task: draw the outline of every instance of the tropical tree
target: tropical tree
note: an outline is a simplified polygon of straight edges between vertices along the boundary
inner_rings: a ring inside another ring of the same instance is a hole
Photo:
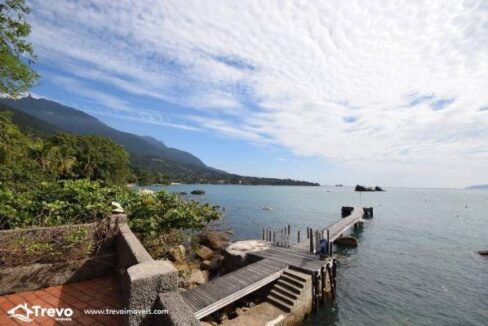
[[[30,13],[30,8],[26,5],[25,0],[5,0],[0,3],[0,94],[5,94],[14,97],[26,92],[31,87],[32,87],[39,76],[30,66],[36,58],[31,43],[26,40],[32,30],[25,17]]]

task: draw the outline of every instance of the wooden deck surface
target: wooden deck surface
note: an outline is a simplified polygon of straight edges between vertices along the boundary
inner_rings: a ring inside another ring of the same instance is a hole
[[[362,207],[354,207],[354,209],[349,216],[343,218],[339,221],[331,224],[321,230],[326,235],[329,229],[329,242],[333,242],[338,238],[346,231],[351,227],[362,219],[364,212]]]
[[[310,244],[309,239],[303,239],[302,243],[289,247],[274,246],[265,250],[249,253],[249,255],[261,260],[230,273],[224,275],[202,285],[182,293],[183,298],[190,306],[196,318],[200,319],[278,279],[286,268],[295,269],[305,273],[319,272],[326,263],[317,256],[309,253]],[[322,229],[325,238],[329,229],[329,241],[333,242],[347,230],[363,218],[363,207],[355,207],[350,215]]]
[[[265,259],[266,260],[285,263],[293,269],[299,270],[299,271],[310,274],[314,272],[318,272],[325,264],[325,262],[319,259],[318,255],[309,254],[307,251],[300,248],[291,247],[287,248],[283,247],[276,247],[274,246],[269,249],[261,251],[254,252],[249,254],[249,255]]]
[[[202,285],[182,293],[182,296],[192,309],[196,318],[200,319],[253,292],[279,278],[284,270],[289,266],[285,263],[277,262],[273,260],[261,260],[230,273],[224,275]]]

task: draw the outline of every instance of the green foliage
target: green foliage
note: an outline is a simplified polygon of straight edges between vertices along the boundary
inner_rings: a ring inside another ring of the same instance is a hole
[[[193,201],[182,200],[178,195],[163,191],[152,194],[140,193],[118,185],[125,183],[129,176],[129,161],[127,152],[110,140],[102,137],[65,134],[58,134],[45,140],[27,136],[14,125],[8,112],[0,112],[0,229],[10,229],[37,226],[54,226],[97,222],[111,213],[111,201],[120,202],[125,209],[129,219],[130,226],[153,254],[158,255],[164,252],[166,245],[180,239],[183,231],[188,229],[199,230],[212,221],[220,218],[218,207]],[[21,257],[24,262],[51,261],[60,258],[63,252],[69,252],[72,257],[79,257],[89,254],[93,248],[85,229],[71,231],[56,238],[54,243],[51,238],[24,240],[20,243],[11,242],[6,250],[0,246],[1,251],[11,251],[8,257],[8,264],[15,264],[15,259]],[[163,175],[157,175],[160,181],[166,181]],[[69,251],[72,247],[77,251]]]
[[[39,226],[51,226],[69,224],[77,224],[91,222],[101,219],[109,214],[111,207],[110,205],[115,196],[117,189],[104,187],[100,183],[84,179],[80,180],[66,180],[54,182],[46,182],[42,183],[37,187],[29,191],[14,193],[4,185],[0,185],[0,229],[10,229],[22,227]]]
[[[29,7],[25,4],[25,0],[5,0],[0,6],[0,93],[7,94],[15,97],[22,93],[26,92],[35,82],[38,78],[37,73],[31,69],[30,65],[35,58],[34,52],[32,46],[27,40],[32,28],[26,21],[25,17],[30,13]],[[22,60],[22,57],[27,58],[27,63]]]
[[[165,232],[171,229],[192,229],[197,230],[201,229],[211,221],[220,219],[220,213],[217,206],[213,206],[206,203],[201,203],[194,201],[187,201],[183,200],[176,194],[162,190],[154,194],[147,194],[131,192],[122,197],[118,196],[117,200],[121,203],[128,213],[131,229],[143,237],[155,237],[158,233]]]
[[[85,136],[65,134],[58,134],[45,140],[29,137],[21,132],[17,126],[11,122],[11,112],[0,112],[0,181],[5,183],[18,190],[25,190],[38,187],[41,181],[52,181],[62,179],[81,179],[85,178],[102,181],[108,184],[122,184],[126,183],[130,174],[128,154],[124,149],[107,138],[95,136]]]
[[[118,184],[125,183],[130,174],[129,167],[129,157],[127,152],[119,145],[107,138],[91,135],[85,136],[66,134],[59,134],[47,140],[47,146],[55,149],[53,154],[57,163],[55,167],[57,173],[64,178],[87,178],[93,180],[102,180],[111,184]]]

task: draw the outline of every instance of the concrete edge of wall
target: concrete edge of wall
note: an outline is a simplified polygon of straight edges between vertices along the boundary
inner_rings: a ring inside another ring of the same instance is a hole
[[[117,265],[120,271],[120,278],[121,292],[125,307],[130,310],[138,312],[134,314],[126,315],[123,324],[132,326],[139,325],[153,324],[158,316],[142,313],[140,312],[158,309],[156,307],[160,305],[160,295],[167,293],[177,293],[178,277],[178,272],[171,262],[153,259],[132,231],[123,217],[117,217],[115,222],[118,224],[119,232],[116,239],[117,249]],[[184,318],[188,313],[188,307],[185,309],[173,309],[172,317],[178,319]]]
[[[157,299],[154,309],[157,310],[164,310],[165,313],[153,315],[152,324],[158,325],[177,326],[200,326],[200,321],[195,318],[189,305],[184,300],[178,292],[174,291],[172,292],[161,293]]]
[[[120,268],[125,269],[137,264],[142,263],[154,261],[150,255],[143,246],[135,235],[131,230],[127,223],[123,223],[118,224],[119,232],[116,238],[117,256],[118,260],[117,263],[117,267]]]

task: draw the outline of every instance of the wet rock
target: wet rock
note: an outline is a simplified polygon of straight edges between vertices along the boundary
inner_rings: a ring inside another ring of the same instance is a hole
[[[185,261],[186,255],[186,250],[184,246],[183,245],[179,245],[179,246],[174,247],[169,250],[169,253],[171,257],[174,262],[181,262]]]
[[[482,251],[478,251],[478,254],[482,256],[488,256],[488,250],[484,250]]]
[[[205,194],[205,191],[201,189],[196,189],[190,192],[192,193],[190,194],[195,195],[201,195]]]
[[[209,260],[213,257],[214,253],[211,249],[206,246],[202,245],[197,249],[196,253],[198,257],[205,261],[205,260]]]
[[[334,243],[335,245],[345,247],[355,248],[358,246],[358,242],[356,238],[351,236],[344,236],[335,240]]]

